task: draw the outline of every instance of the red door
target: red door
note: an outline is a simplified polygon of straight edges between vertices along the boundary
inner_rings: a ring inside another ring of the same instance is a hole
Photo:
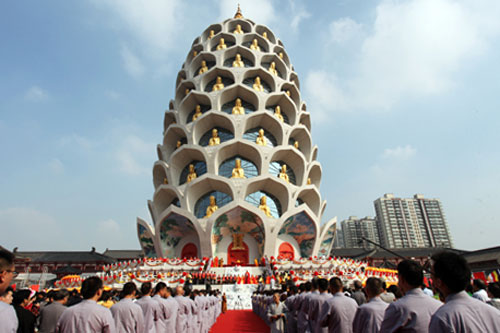
[[[243,249],[233,249],[233,243],[230,244],[228,248],[228,265],[237,265],[235,264],[243,265],[247,265],[249,261],[249,252],[247,244],[243,242],[242,241]]]
[[[294,258],[294,250],[291,244],[287,242],[284,242],[280,245],[279,250],[279,257],[285,259],[293,260]]]
[[[183,248],[181,254],[181,258],[193,258],[197,257],[197,253],[198,253],[196,245],[192,243],[187,243]]]

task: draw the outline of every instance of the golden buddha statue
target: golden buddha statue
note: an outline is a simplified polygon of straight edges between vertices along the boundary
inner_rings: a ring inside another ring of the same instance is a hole
[[[176,144],[176,149],[180,148],[182,144],[182,143],[179,139]]]
[[[290,90],[287,90],[285,91],[287,96],[291,98],[291,95]]]
[[[259,208],[260,210],[264,211],[265,215],[269,217],[273,216],[271,214],[271,212],[269,206],[267,204],[266,200],[266,196],[262,196],[260,199],[260,203]]]
[[[190,90],[191,89],[187,88],[185,90],[185,95],[187,96],[189,94]]]
[[[297,141],[294,142],[294,147],[297,149],[299,149],[299,142]]]
[[[311,185],[312,184],[311,179],[312,178],[307,178],[307,185]]]
[[[197,56],[198,54],[198,53],[195,49],[193,52],[193,58]]]
[[[279,56],[281,60],[282,59],[283,61],[284,56],[283,52],[279,52]]]
[[[236,29],[232,32],[235,34],[244,34],[244,30],[243,32],[242,28],[240,24],[237,24]]]
[[[264,39],[268,40],[267,32],[264,31],[262,34],[263,38],[266,38]]]
[[[196,105],[195,112],[192,118],[192,121],[194,121],[198,119],[202,114],[201,110],[201,106],[200,105]]]
[[[257,39],[253,39],[251,46],[250,44],[250,49],[253,50],[260,51],[260,46],[258,45],[258,41]]]
[[[264,91],[264,89],[261,83],[261,80],[259,76],[257,76],[254,81],[253,88],[253,89],[257,91],[262,92]]]
[[[210,199],[210,203],[209,205],[206,209],[206,216],[205,214],[204,218],[207,218],[211,216],[218,208],[217,203],[216,205],[216,200],[214,196],[210,196],[209,201]]]
[[[208,68],[205,60],[202,60],[201,65],[201,67],[198,73],[199,75],[204,73],[208,71]]]
[[[237,67],[241,68],[244,67],[244,63],[241,58],[241,56],[238,52],[235,57],[235,59],[232,64],[232,67]]]
[[[164,185],[168,184],[168,179],[165,177],[163,180],[163,184],[166,184]]]
[[[213,38],[215,34],[214,30],[210,30],[209,34],[208,39],[212,39]]]
[[[217,75],[216,82],[213,87],[212,90],[212,91],[216,91],[221,90],[224,88],[224,83],[223,85],[222,79],[219,75],[218,77]]]
[[[237,98],[235,102],[235,105],[232,110],[232,114],[235,115],[243,115],[245,114],[245,110],[243,106],[242,108],[242,102],[240,98]]]
[[[274,114],[278,119],[279,121],[284,122],[284,118],[282,114],[281,115],[281,110],[279,105],[277,105],[275,109],[275,113]]]
[[[256,139],[256,144],[258,145],[265,146],[267,145],[267,141],[265,136],[264,135],[264,129],[261,128],[258,133],[258,135]]]
[[[221,144],[220,143],[220,137],[218,135],[218,130],[214,128],[212,131],[212,136],[209,141],[209,146],[213,146]]]
[[[219,43],[216,48],[216,50],[222,50],[227,48],[227,45],[225,43],[224,38],[221,38],[219,41]]]
[[[283,164],[281,168],[281,170],[278,176],[281,180],[282,179],[288,183],[289,183],[289,177],[287,173],[287,168],[286,164]]]
[[[189,167],[189,172],[187,177],[187,181],[188,183],[192,181],[197,178],[197,176],[194,165],[192,164],[190,164]]]
[[[238,157],[235,161],[235,166],[232,171],[232,174],[231,178],[246,178],[244,173],[244,169],[241,166],[241,161]]]
[[[278,73],[276,69],[276,65],[274,61],[272,62],[271,63],[268,70],[274,75],[278,76]]]

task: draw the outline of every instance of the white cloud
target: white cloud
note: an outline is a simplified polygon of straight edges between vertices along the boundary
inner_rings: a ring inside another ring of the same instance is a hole
[[[49,169],[55,174],[60,174],[64,173],[65,168],[63,163],[57,158],[54,158],[50,160],[48,164]]]
[[[144,66],[141,61],[128,47],[124,45],[121,50],[121,54],[124,67],[128,74],[135,78],[138,78],[144,74],[145,70]]]
[[[113,100],[117,100],[120,99],[121,95],[121,94],[113,90],[107,90],[105,93],[107,97]]]
[[[309,109],[313,110],[314,115],[312,118],[314,122],[319,124],[327,120],[331,114],[329,110],[336,109],[345,109],[346,102],[344,99],[345,97],[343,93],[339,88],[338,81],[334,74],[323,71],[312,71],[307,74],[305,84],[306,89],[309,99],[311,102]]]
[[[119,22],[115,22],[117,28],[125,30],[127,34],[134,36],[136,40],[148,48],[147,52],[153,52],[159,55],[163,54],[175,45],[175,34],[182,26],[179,21],[180,16],[179,12],[182,2],[177,0],[171,0],[167,1],[159,0],[150,0],[142,2],[119,0],[104,0],[100,1],[94,0],[95,6],[104,7],[111,12],[113,18],[119,18]]]
[[[359,49],[349,68],[355,69],[336,83],[330,83],[329,92],[345,103],[332,103],[326,111],[331,112],[346,110],[389,110],[402,100],[420,98],[444,93],[452,90],[461,71],[472,63],[471,60],[481,56],[491,42],[490,38],[500,33],[500,23],[493,18],[500,16],[500,5],[491,0],[486,7],[483,2],[442,0],[418,0],[404,1],[384,0],[376,8],[376,17],[370,34],[360,39]],[[350,38],[361,29],[360,24],[350,19],[342,19],[331,24],[330,38],[335,41],[342,41]],[[336,73],[328,68],[326,77],[337,77]],[[368,25],[363,27],[363,34],[370,30]],[[315,77],[315,72],[308,73],[312,81]]]
[[[124,173],[130,175],[149,175],[151,172],[151,156],[154,149],[155,145],[146,142],[134,135],[130,135],[122,139],[122,144],[115,154],[119,168]]]
[[[398,146],[394,148],[389,148],[385,149],[382,155],[383,158],[390,158],[397,159],[406,160],[415,156],[417,152],[415,148],[410,145],[405,145],[407,146]]]
[[[91,149],[93,145],[91,141],[87,138],[74,133],[70,135],[63,137],[59,139],[59,145],[62,147],[66,147],[71,146],[72,149],[79,148],[87,151]]]
[[[51,250],[53,244],[47,240],[56,238],[60,229],[55,219],[51,216],[37,210],[31,208],[21,207],[13,207],[0,210],[0,224],[2,227],[2,245],[7,248],[11,249],[22,244],[29,244],[31,250],[35,249],[40,250]],[[58,242],[66,242],[62,239],[58,239]],[[22,242],[18,241],[22,237]],[[28,250],[24,248],[20,250]]]
[[[231,0],[223,0],[219,2],[220,16],[219,18],[221,21],[229,18],[233,18],[237,10],[237,5],[239,2],[243,16],[248,18],[252,20],[258,18],[258,23],[261,24],[268,25],[276,19],[276,15],[275,10],[271,2],[266,0],[241,0],[237,1]]]
[[[348,17],[345,17],[332,22],[329,28],[330,34],[333,42],[340,43],[346,42],[346,41],[350,40],[360,34],[362,30],[362,24],[360,24]]]
[[[35,102],[44,101],[48,99],[48,93],[40,87],[35,85],[36,86],[33,86],[26,92],[24,96],[26,100],[32,101]]]

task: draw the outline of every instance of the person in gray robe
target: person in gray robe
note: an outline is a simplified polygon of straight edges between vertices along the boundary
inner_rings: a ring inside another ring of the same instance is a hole
[[[423,282],[423,269],[417,262],[410,260],[403,260],[397,265],[398,275],[398,286],[405,295],[398,300],[390,304],[385,313],[380,332],[399,332],[403,331],[410,332],[427,332],[431,317],[434,313],[442,304],[441,302],[424,294],[420,287]]]
[[[280,302],[280,295],[277,291],[273,295],[273,303],[270,304],[266,314],[268,318],[270,323],[271,333],[285,332],[285,315],[287,311],[286,307],[284,303]]]
[[[184,288],[180,285],[176,287],[176,295],[174,298],[178,303],[179,307],[178,307],[176,327],[176,333],[183,333],[188,332],[188,319],[190,315],[190,309],[191,305],[188,301],[184,296]]]
[[[61,316],[56,326],[56,333],[115,333],[115,328],[114,321],[110,310],[103,306],[97,304],[97,300],[102,296],[103,288],[103,284],[101,279],[97,277],[89,277],[82,283],[81,292],[83,299],[80,303],[66,309]]]
[[[353,333],[378,333],[380,329],[384,316],[386,310],[389,304],[383,301],[379,296],[382,292],[382,282],[379,278],[369,277],[366,282],[365,291],[368,297],[368,302],[358,307],[353,322]]]
[[[489,305],[468,295],[465,290],[470,280],[471,272],[467,261],[461,256],[452,252],[441,252],[432,256],[433,266],[431,272],[434,286],[445,299],[445,304],[436,311],[433,315],[430,322],[429,329],[429,333],[446,332],[468,332],[472,333],[487,332],[498,332],[500,329],[500,311]]]
[[[172,315],[172,308],[168,306],[168,304],[165,299],[167,292],[167,285],[163,282],[159,282],[155,288],[155,295],[151,298],[158,303],[158,316],[157,320],[155,324],[156,328],[156,332],[160,333],[161,332],[166,332],[167,326],[168,321]]]
[[[160,310],[158,302],[152,299],[151,295],[152,291],[152,285],[150,282],[146,282],[141,285],[141,292],[143,296],[135,303],[140,306],[143,312],[144,318],[144,332],[149,333],[156,333],[156,323],[158,320]]]
[[[337,276],[330,279],[329,284],[330,290],[333,296],[324,303],[319,314],[319,320],[321,327],[328,326],[328,332],[344,333],[348,333],[352,332],[352,326],[354,317],[358,306],[355,300],[350,297],[345,295],[342,291],[343,287],[342,281]]]
[[[124,286],[121,292],[121,300],[110,308],[114,319],[116,331],[122,333],[139,333],[144,332],[144,315],[141,307],[133,302],[136,296],[137,290],[135,283],[131,282],[127,282]]]
[[[286,319],[287,325],[287,333],[296,333],[297,331],[297,321],[295,309],[295,301],[298,295],[298,288],[295,286],[291,286],[290,289],[290,295],[285,301],[285,306],[287,307],[288,311]]]
[[[199,333],[197,315],[198,317],[198,309],[195,302],[190,298],[191,294],[191,289],[190,291],[189,289],[185,291],[185,297],[184,297],[187,304],[188,310],[187,321],[187,325],[188,333]]]
[[[309,301],[312,296],[317,293],[312,286],[312,282],[306,282],[306,291],[301,298],[298,310],[298,315],[297,324],[299,332],[307,333],[311,332],[311,329],[308,316],[309,310]]]
[[[358,306],[366,303],[366,297],[362,290],[362,285],[361,281],[357,280],[356,279],[353,283],[354,291],[351,296],[356,302],[357,302]]]
[[[166,288],[165,300],[164,300],[166,305],[170,310],[171,315],[167,318],[166,323],[166,332],[175,332],[176,328],[176,324],[179,305],[177,301],[172,297],[172,289],[169,287]]]
[[[316,295],[310,298],[309,303],[309,311],[308,316],[310,323],[312,333],[327,333],[329,328],[320,326],[320,312],[323,306],[333,295],[328,293],[328,288],[329,284],[327,279],[318,279],[318,284],[319,294]]]
[[[69,298],[69,293],[66,289],[62,289],[55,292],[53,296],[53,301],[51,304],[44,306],[40,311],[39,320],[39,324],[38,333],[53,333],[55,330],[58,321],[63,312],[67,309],[65,305]]]

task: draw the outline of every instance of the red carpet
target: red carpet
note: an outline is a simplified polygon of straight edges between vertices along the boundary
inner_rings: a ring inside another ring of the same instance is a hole
[[[216,323],[212,327],[210,331],[211,333],[240,332],[266,332],[270,332],[270,329],[262,319],[255,314],[254,314],[252,310],[228,310],[225,314],[221,314],[217,319]]]

